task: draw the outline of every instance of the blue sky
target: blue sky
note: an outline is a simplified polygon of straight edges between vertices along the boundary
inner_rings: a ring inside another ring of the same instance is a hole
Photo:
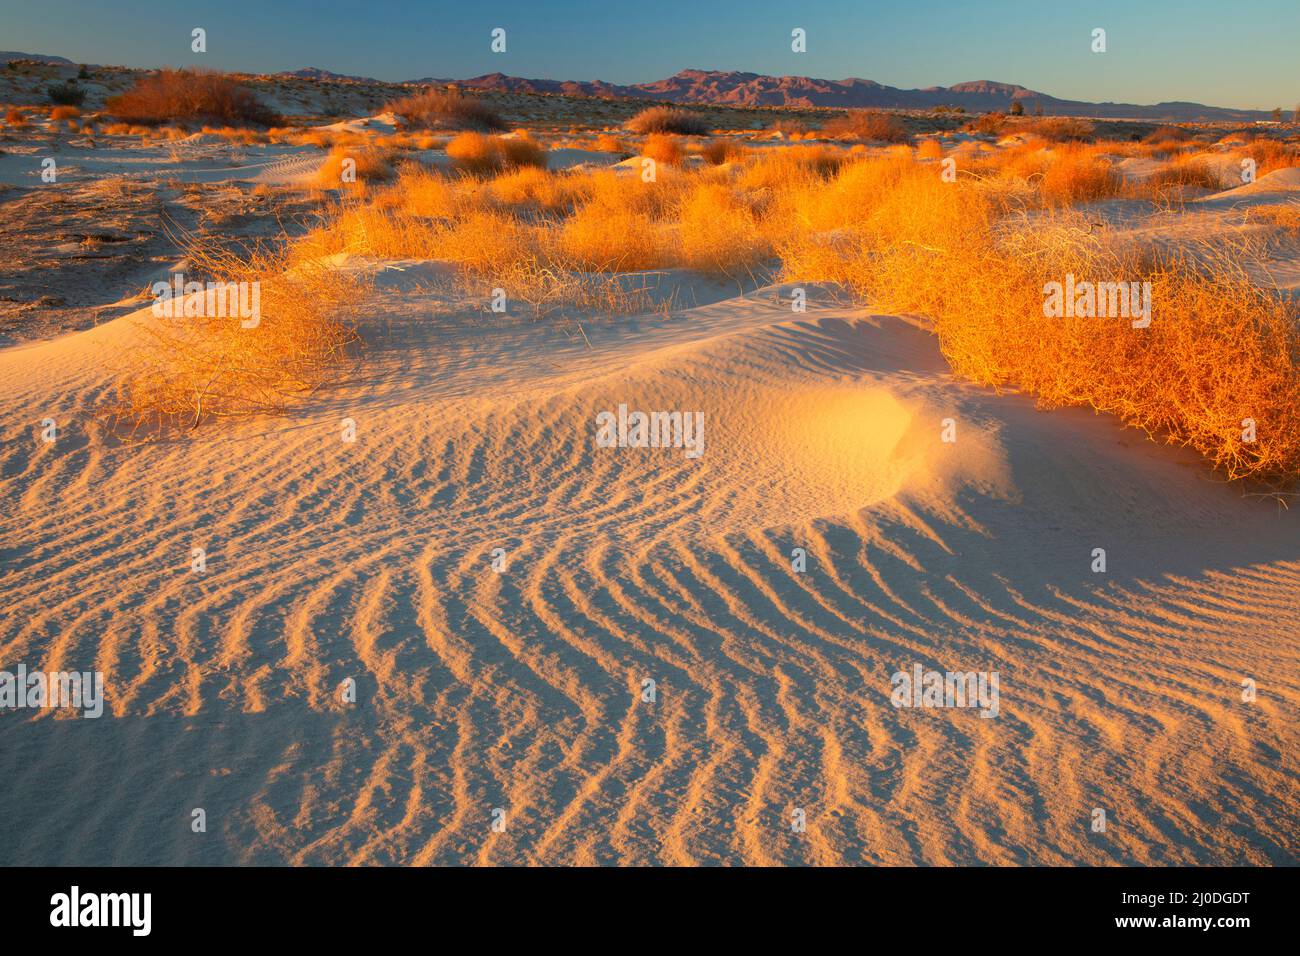
[[[396,0],[0,0],[0,49],[61,55],[75,61],[139,66],[186,65],[265,72],[313,66],[394,81],[425,76],[460,78],[496,71],[522,76],[630,83],[658,79],[688,67],[837,78],[858,76],[906,88],[984,79],[1012,82],[1068,99],[1146,103],[1178,99],[1242,108],[1296,107],[1300,92],[1300,0],[1135,0],[951,2],[947,0],[785,0],[545,0],[457,3]],[[198,25],[208,32],[208,53],[198,56],[190,51],[190,31]],[[1107,29],[1108,53],[1092,54],[1089,35],[1095,26]],[[495,26],[507,29],[507,53],[491,53],[489,33]],[[790,30],[798,26],[808,31],[808,52],[790,52]]]

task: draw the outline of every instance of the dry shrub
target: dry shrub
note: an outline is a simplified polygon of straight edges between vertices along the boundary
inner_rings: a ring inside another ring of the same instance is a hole
[[[497,204],[519,210],[531,210],[554,214],[567,214],[591,194],[589,178],[584,175],[565,172],[555,173],[537,167],[524,167],[497,177],[491,184],[491,194]]]
[[[366,282],[312,261],[292,259],[286,252],[261,249],[242,254],[194,246],[187,250],[195,277],[204,275],[205,281],[260,282],[260,322],[247,329],[239,317],[199,316],[147,319],[140,325],[143,346],[134,353],[134,365],[127,371],[121,403],[109,411],[118,432],[133,436],[151,436],[192,429],[210,418],[282,412],[294,401],[326,383],[346,361],[348,347],[359,339],[349,313],[365,298]]]
[[[457,91],[429,90],[389,103],[385,108],[398,116],[409,126],[430,129],[460,129],[487,132],[505,129],[506,125],[498,113],[480,99],[463,95]]]
[[[626,158],[630,154],[624,142],[617,136],[610,134],[602,134],[597,139],[594,147],[596,151],[612,153]]]
[[[6,125],[19,128],[27,126],[29,121],[26,113],[16,108],[11,107],[6,110],[5,119]]]
[[[826,146],[809,145],[759,151],[753,154],[741,173],[740,184],[746,188],[785,191],[797,185],[806,185],[823,180],[835,174],[848,159],[847,155],[841,150]]]
[[[558,238],[558,248],[563,255],[584,271],[599,272],[633,271],[663,267],[667,258],[667,245],[661,237],[661,229],[648,213],[631,206],[612,206],[604,202],[590,201],[580,207],[562,224]]]
[[[529,138],[521,136],[513,138],[493,137],[467,131],[457,136],[446,145],[446,152],[458,169],[477,175],[484,175],[523,166],[546,167],[546,151]]]
[[[118,120],[145,126],[156,126],[164,123],[271,126],[279,118],[250,91],[228,77],[216,72],[189,70],[162,69],[158,73],[142,77],[132,89],[107,101],[107,111]]]
[[[1117,196],[1123,191],[1124,181],[1121,175],[1115,171],[1110,161],[1089,148],[1081,145],[1067,144],[1055,148],[1041,179],[1040,192],[1045,203],[1050,206],[1065,206],[1097,201]]]
[[[627,121],[626,126],[632,132],[643,135],[649,134],[706,135],[709,131],[709,124],[701,115],[684,110],[668,107],[653,107],[642,111]]]
[[[641,147],[640,154],[659,163],[675,166],[680,165],[685,155],[680,142],[674,137],[656,133],[646,137]]]
[[[1142,142],[1149,145],[1156,144],[1184,143],[1192,140],[1192,134],[1186,128],[1169,125],[1161,125],[1142,138]]]
[[[76,106],[68,105],[62,105],[51,108],[49,117],[51,121],[59,121],[75,119],[80,116],[80,111]]]
[[[1139,194],[1148,194],[1158,198],[1174,193],[1180,194],[1188,188],[1197,188],[1216,191],[1223,188],[1219,175],[1205,160],[1192,157],[1182,157],[1168,164],[1137,185]]]
[[[709,164],[716,165],[738,161],[744,158],[746,151],[739,143],[727,138],[721,138],[712,140],[700,148],[700,154]]]
[[[890,143],[908,143],[911,139],[903,120],[896,114],[864,110],[849,110],[844,117],[835,118],[824,125],[822,131],[825,136],[840,139],[850,139]]]
[[[983,114],[968,122],[964,128],[968,132],[991,136],[1000,136],[1007,131],[1009,120],[1005,114],[996,112]]]
[[[917,156],[921,159],[932,160],[941,159],[943,156],[943,147],[940,141],[936,139],[925,139],[918,144],[917,151]]]
[[[1237,152],[1254,160],[1256,164],[1256,174],[1261,175],[1280,169],[1300,166],[1300,147],[1277,140],[1264,137],[1256,137]]]
[[[206,126],[201,130],[205,134],[218,136],[232,143],[245,146],[251,146],[266,142],[274,141],[273,136],[277,131],[273,129],[264,135],[255,130],[243,128],[226,127],[214,127]]]
[[[1032,134],[1050,142],[1091,141],[1095,134],[1095,125],[1084,119],[1069,117],[1048,117],[1029,120],[1018,125],[1018,130]]]
[[[392,151],[377,147],[350,148],[339,146],[331,151],[318,171],[314,181],[317,186],[327,189],[344,188],[351,185],[387,181],[395,175],[393,164],[396,156]],[[345,180],[345,172],[354,175],[355,179]]]
[[[879,204],[859,221],[830,235],[806,232],[795,236],[782,254],[789,278],[842,281],[875,308],[930,316],[944,354],[955,371],[985,385],[1018,388],[1036,396],[1043,407],[1081,405],[1109,413],[1159,439],[1193,448],[1228,476],[1281,485],[1300,477],[1300,313],[1294,303],[1254,285],[1230,254],[1148,253],[1110,245],[1073,212],[1048,221],[1006,220],[995,195],[974,179],[946,185],[919,165],[901,175]],[[1064,281],[1068,273],[1083,281],[1152,282],[1153,321],[1149,327],[1134,329],[1129,319],[1044,317],[1044,284]],[[1242,419],[1258,422],[1258,441],[1242,442]]]
[[[684,198],[679,215],[677,247],[681,265],[701,272],[728,275],[751,271],[773,252],[761,233],[751,205],[743,200],[729,187],[717,183],[701,182]]]
[[[1260,219],[1291,234],[1300,236],[1300,203],[1287,203],[1279,205],[1259,207],[1251,211],[1251,215]]]

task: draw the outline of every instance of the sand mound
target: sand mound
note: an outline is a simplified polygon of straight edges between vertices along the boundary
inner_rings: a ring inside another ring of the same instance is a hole
[[[1296,777],[1300,542],[1295,515],[1207,480],[1199,464],[1084,412],[1037,413],[1027,401],[954,382],[929,335],[909,322],[840,308],[814,289],[808,314],[793,316],[775,288],[713,301],[677,315],[566,325],[494,316],[428,299],[420,269],[387,273],[364,371],[279,420],[212,426],[187,441],[132,448],[106,438],[91,419],[116,351],[133,344],[129,321],[0,354],[3,587],[2,664],[103,669],[109,703],[100,721],[6,714],[0,830],[12,863],[377,862],[1296,863],[1297,823],[1282,794]],[[890,674],[913,666],[1000,672],[1000,715],[894,708]],[[704,449],[600,447],[597,417],[620,407],[704,413]],[[209,832],[200,839],[188,827],[192,808],[206,808]],[[43,417],[60,421],[58,442],[39,441]],[[191,547],[207,549],[208,572],[190,572]],[[1107,808],[1109,831],[1090,832],[1092,808]],[[1240,701],[1244,677],[1259,681],[1259,701]],[[1107,549],[1107,573],[1090,571],[1096,547]],[[356,680],[357,703],[339,701],[344,680]],[[493,808],[507,811],[506,832],[491,832]],[[356,422],[356,443],[340,440],[342,419]],[[794,808],[806,810],[807,832],[791,830]]]

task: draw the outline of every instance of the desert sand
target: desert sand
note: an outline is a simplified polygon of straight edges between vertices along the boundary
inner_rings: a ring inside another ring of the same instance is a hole
[[[1087,411],[1053,411],[954,380],[930,335],[911,321],[840,305],[829,290],[812,289],[808,312],[793,316],[779,286],[743,289],[666,272],[649,278],[694,306],[663,315],[561,328],[431,301],[438,265],[377,262],[382,297],[362,328],[370,344],[362,369],[282,419],[227,424],[180,441],[128,446],[103,433],[90,412],[108,385],[109,355],[132,348],[139,313],[58,339],[1,350],[4,658],[106,672],[107,713],[99,720],[4,714],[0,834],[10,863],[1158,863],[1294,863],[1300,605],[1300,515],[1214,479],[1192,456],[1152,444]],[[889,675],[918,663],[941,670],[995,670],[1001,674],[1001,715],[893,708]],[[674,449],[596,448],[595,414],[618,407],[703,410],[708,450],[695,460]],[[207,549],[208,573],[191,573],[191,547]],[[56,443],[37,438],[45,417],[60,423]],[[191,811],[205,808],[209,832],[191,833]],[[1090,571],[1093,548],[1107,549],[1107,573]],[[1096,807],[1110,818],[1105,835],[1088,828]],[[1258,681],[1258,701],[1242,703],[1242,679]],[[957,442],[940,441],[942,419],[956,419]],[[807,572],[792,571],[792,549],[807,549]],[[356,704],[340,702],[344,679],[356,680]],[[806,810],[807,832],[791,830],[794,809]],[[341,440],[342,419],[355,420],[356,442]],[[642,700],[643,679],[656,681],[657,700]]]

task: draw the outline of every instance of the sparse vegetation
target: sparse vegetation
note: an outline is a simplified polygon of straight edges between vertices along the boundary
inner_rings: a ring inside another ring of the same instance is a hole
[[[279,118],[250,91],[220,73],[202,71],[164,69],[155,74],[145,76],[130,90],[107,101],[107,112],[124,123],[145,126],[157,126],[167,123],[200,125],[246,125],[271,126]]]
[[[429,90],[387,104],[385,109],[394,113],[408,126],[429,129],[472,130],[482,132],[491,132],[505,129],[506,125],[497,112],[480,99],[468,96],[456,91]]]
[[[642,111],[630,119],[625,126],[633,132],[642,135],[651,134],[704,135],[709,132],[709,125],[702,115],[685,110],[671,107],[653,107]]]
[[[47,96],[52,103],[65,106],[78,107],[84,104],[87,94],[75,81],[70,80],[65,82],[50,85],[47,89]]]
[[[864,110],[850,110],[845,116],[834,119],[825,124],[822,131],[825,136],[838,139],[852,139],[866,141],[888,143],[909,143],[912,137],[902,119],[896,114]]]

